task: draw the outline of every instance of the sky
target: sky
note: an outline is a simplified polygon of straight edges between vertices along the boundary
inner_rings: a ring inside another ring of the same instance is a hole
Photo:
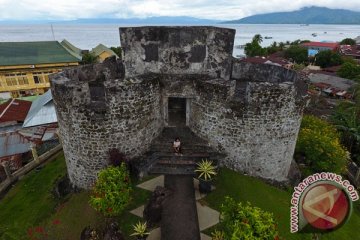
[[[35,0],[0,0],[0,20],[73,20],[81,18],[130,18],[134,17],[141,18],[157,16],[188,16],[200,18],[219,20],[230,20],[237,19],[256,14],[284,11],[290,11],[297,10],[306,6],[319,6],[332,8],[336,9],[340,8],[349,10],[360,11],[360,7],[359,0],[347,0],[345,4],[339,4],[340,0],[234,0],[220,0],[216,1],[212,0]]]

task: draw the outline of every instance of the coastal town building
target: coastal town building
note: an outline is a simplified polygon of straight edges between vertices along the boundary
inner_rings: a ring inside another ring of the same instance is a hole
[[[50,85],[48,75],[54,73],[59,72],[65,68],[75,66],[77,66],[81,60],[73,55],[57,41],[41,41],[39,42],[0,42],[0,93],[2,98],[10,97],[15,98],[17,97],[42,94],[49,89]]]
[[[97,59],[97,62],[101,63],[106,59],[110,57],[115,56],[117,58],[118,58],[117,54],[109,48],[102,44],[100,44],[98,45],[89,52],[94,55]]]
[[[282,57],[276,56],[270,56],[272,55],[265,57],[252,57],[244,58],[239,61],[244,62],[261,64],[267,64],[284,67],[285,68],[290,69],[292,68],[294,64],[290,61]]]
[[[359,61],[360,61],[360,44],[358,45],[341,45],[339,50],[340,54],[344,55],[345,56],[351,57]]]
[[[31,106],[31,102],[17,99],[9,99],[9,100],[2,104],[0,104],[0,129],[6,127],[16,125],[22,125]]]
[[[333,51],[338,51],[340,45],[339,44],[339,43],[321,42],[305,42],[300,45],[308,49],[308,55],[310,56],[314,56],[318,53],[322,51],[330,50]]]

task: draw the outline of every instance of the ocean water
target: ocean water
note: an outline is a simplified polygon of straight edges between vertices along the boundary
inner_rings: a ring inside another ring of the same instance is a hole
[[[15,24],[9,25],[0,25],[0,42],[23,41],[40,41],[59,40],[66,39],[76,46],[82,49],[91,49],[100,43],[109,46],[120,46],[119,27],[126,25],[116,24],[53,24],[53,33],[50,24],[19,25]],[[276,41],[293,41],[298,39],[316,41],[339,41],[345,38],[354,38],[360,35],[360,25],[312,25],[306,26],[287,24],[220,24],[214,26],[231,28],[236,29],[235,45],[243,45],[251,40],[255,34],[260,34],[264,37],[272,37],[272,39],[264,39],[262,45],[267,46]],[[234,48],[233,56],[243,54],[243,50]],[[311,36],[314,32],[318,35],[315,37]]]

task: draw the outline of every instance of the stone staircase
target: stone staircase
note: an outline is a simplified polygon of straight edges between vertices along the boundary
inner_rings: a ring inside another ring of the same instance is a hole
[[[215,165],[222,154],[219,154],[210,147],[208,142],[202,139],[195,134],[187,127],[170,127],[164,129],[160,136],[153,141],[149,151],[145,155],[147,165],[146,167],[149,174],[181,175],[194,175],[194,171],[196,167],[196,163],[201,161],[203,159],[213,160]],[[180,138],[182,149],[182,155],[177,155],[174,153],[172,145],[174,140],[176,137]]]

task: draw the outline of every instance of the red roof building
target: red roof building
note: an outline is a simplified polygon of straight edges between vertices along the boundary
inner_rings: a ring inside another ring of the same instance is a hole
[[[2,125],[8,123],[16,124],[17,123],[23,123],[27,115],[32,103],[30,101],[26,101],[17,99],[9,99],[8,101],[0,105],[0,125]]]
[[[300,44],[305,48],[314,50],[323,51],[328,50],[337,51],[339,47],[339,43],[320,42],[319,42],[308,42],[306,43]]]

